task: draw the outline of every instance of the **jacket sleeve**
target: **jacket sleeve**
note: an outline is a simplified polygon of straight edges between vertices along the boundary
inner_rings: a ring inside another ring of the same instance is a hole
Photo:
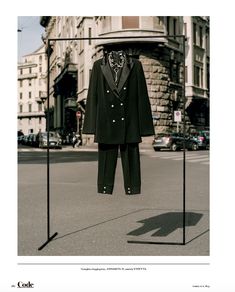
[[[152,115],[150,103],[147,88],[145,77],[142,65],[140,61],[139,60],[137,64],[138,66],[138,71],[137,75],[138,81],[138,105],[139,117],[140,133],[142,137],[145,136],[150,136],[154,135],[154,129]]]
[[[86,102],[85,115],[83,129],[83,133],[86,134],[95,134],[96,128],[97,105],[97,77],[96,66],[96,62],[95,62],[92,69],[89,85],[87,98]]]

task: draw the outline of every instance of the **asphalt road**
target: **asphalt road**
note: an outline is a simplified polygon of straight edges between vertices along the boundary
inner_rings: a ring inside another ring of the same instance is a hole
[[[118,161],[113,195],[97,194],[96,188],[97,170],[97,153],[95,149],[57,150],[50,150],[50,234],[59,233],[43,250],[38,251],[38,247],[42,245],[47,239],[47,150],[40,151],[24,147],[18,154],[18,254],[22,255],[109,256],[165,256],[169,255],[202,256],[209,255],[209,151],[186,152],[186,244],[182,245],[183,236],[182,227],[183,183],[183,152],[175,152],[167,151],[155,152],[151,149],[141,149],[142,193],[139,195],[129,196],[124,194],[123,180],[120,159]]]

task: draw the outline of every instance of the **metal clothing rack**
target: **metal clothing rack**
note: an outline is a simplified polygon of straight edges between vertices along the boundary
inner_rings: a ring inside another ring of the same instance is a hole
[[[186,166],[185,159],[185,136],[186,132],[185,125],[185,107],[186,103],[185,90],[185,45],[186,39],[185,35],[162,35],[156,36],[150,35],[152,36],[136,36],[104,37],[72,38],[48,38],[47,43],[47,114],[46,118],[47,132],[47,141],[49,141],[49,122],[50,114],[49,110],[50,80],[50,62],[51,46],[51,42],[62,41],[83,40],[120,39],[150,39],[165,38],[169,39],[174,38],[179,38],[183,40],[183,81],[182,85],[183,105],[183,134],[184,138],[183,149],[183,185],[182,208],[182,214],[183,212],[182,221],[183,231],[182,242],[160,242],[129,240],[128,243],[158,244],[173,245],[186,245],[186,240],[185,235],[186,231],[185,224],[186,226],[185,205],[186,198],[185,183]],[[52,241],[58,234],[57,232],[51,235],[50,226],[51,226],[50,209],[50,158],[49,143],[47,143],[47,205],[47,240],[37,249],[40,251]]]

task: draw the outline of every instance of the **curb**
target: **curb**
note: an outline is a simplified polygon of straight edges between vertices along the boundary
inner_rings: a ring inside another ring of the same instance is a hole
[[[82,148],[83,147],[74,148],[66,147],[62,147],[62,149],[51,149],[48,151],[53,152],[98,152],[98,149],[96,148],[91,147],[93,148],[86,147]],[[30,148],[17,148],[18,152],[47,152],[47,149],[36,148],[32,148],[28,147]],[[141,148],[140,146],[140,153],[148,152],[149,151],[153,151],[153,149],[151,148]]]

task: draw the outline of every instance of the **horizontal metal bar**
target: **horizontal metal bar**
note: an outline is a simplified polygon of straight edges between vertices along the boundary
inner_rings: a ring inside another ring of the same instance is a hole
[[[136,39],[157,38],[185,38],[185,35],[161,35],[155,36],[151,35],[149,36],[125,36],[107,37],[95,37],[77,38],[79,37],[73,38],[48,38],[48,41],[61,41],[78,40],[91,40],[108,39]]]

